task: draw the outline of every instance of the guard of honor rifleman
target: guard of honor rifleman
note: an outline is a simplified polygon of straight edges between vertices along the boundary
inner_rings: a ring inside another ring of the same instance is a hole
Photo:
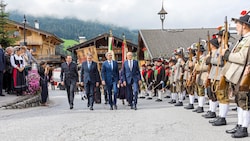
[[[239,41],[233,46],[231,48],[228,42],[231,36],[228,30],[227,21],[225,19],[225,25],[216,33],[214,33],[211,39],[208,33],[208,40],[202,40],[200,39],[185,50],[183,47],[179,47],[173,52],[171,57],[165,60],[162,58],[156,58],[152,60],[146,60],[142,73],[146,86],[146,99],[153,99],[155,96],[157,102],[162,102],[163,93],[167,95],[163,98],[168,98],[172,99],[168,103],[172,104],[177,107],[184,106],[185,109],[198,113],[203,113],[202,117],[209,119],[208,124],[210,123],[213,126],[219,126],[228,125],[226,120],[229,109],[230,97],[235,97],[235,102],[237,106],[238,121],[234,128],[225,131],[234,138],[240,138],[247,137],[248,133],[247,129],[250,123],[250,52],[250,12],[242,11],[240,18],[231,18],[236,24],[236,29],[237,33],[240,37]],[[204,113],[204,106],[206,102],[207,97],[209,105],[208,111]],[[189,103],[185,107],[183,101],[187,95]],[[198,105],[197,107],[193,106],[197,99]]]

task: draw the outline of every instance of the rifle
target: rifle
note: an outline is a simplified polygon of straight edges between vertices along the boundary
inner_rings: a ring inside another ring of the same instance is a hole
[[[191,86],[191,84],[194,84],[196,80],[197,70],[194,68],[191,74],[189,82],[188,81],[187,86]],[[200,37],[199,40],[197,44],[197,52],[196,63],[194,64],[198,63],[196,64],[200,64],[199,60],[200,62],[200,53],[199,55],[200,49]]]
[[[191,86],[191,81],[192,77],[193,67],[191,67],[190,70],[191,74],[190,72],[190,77],[189,75],[186,81],[186,86]],[[192,48],[192,44],[189,51],[189,57],[188,61],[189,63],[192,62],[193,62],[193,57]],[[189,64],[188,64],[188,65],[189,65]]]
[[[210,43],[210,35],[208,30],[207,34],[208,38],[208,44],[207,42],[208,48],[208,52],[211,58],[212,54]],[[207,79],[205,84],[205,88],[209,87],[211,85],[210,82],[212,80],[208,79]],[[209,64],[208,65],[208,74],[210,74],[211,67],[212,67],[211,63]]]
[[[250,53],[250,46],[248,49],[247,57],[245,65],[243,72],[242,77],[240,81],[239,90],[242,91],[249,91],[250,85],[250,73],[249,73],[246,75],[244,75],[245,70],[246,71],[250,71],[245,69],[250,69],[250,68],[246,67],[249,65],[246,63],[250,61],[249,55]]]
[[[228,28],[227,15],[225,18],[225,23],[224,21],[225,25],[225,30],[223,34],[224,42],[224,49],[227,49],[228,47]],[[219,90],[223,90],[226,89],[226,80],[225,76],[222,76],[219,83]],[[220,53],[220,55],[222,51],[222,47]],[[226,64],[226,61],[224,61],[224,64]]]

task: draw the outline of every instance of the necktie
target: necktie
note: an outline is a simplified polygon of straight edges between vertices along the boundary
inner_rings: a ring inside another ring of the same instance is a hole
[[[131,72],[132,70],[132,60],[129,60],[130,64],[130,67],[129,65]]]
[[[88,69],[90,69],[91,62],[88,62]]]
[[[109,64],[112,70],[113,70],[112,62],[110,61],[109,60]]]

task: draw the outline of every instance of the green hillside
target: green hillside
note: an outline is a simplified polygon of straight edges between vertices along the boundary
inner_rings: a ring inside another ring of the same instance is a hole
[[[62,39],[64,42],[63,46],[65,47],[63,48],[66,52],[66,49],[75,45],[79,44],[80,43],[74,40],[68,39],[63,39],[62,37]]]
[[[128,28],[120,27],[115,25],[109,24],[104,24],[98,21],[85,21],[74,18],[69,18],[59,19],[55,17],[35,17],[27,15],[26,14],[27,23],[28,21],[29,25],[34,27],[34,20],[38,20],[39,21],[40,29],[47,31],[54,34],[60,38],[67,39],[78,40],[79,36],[85,36],[87,40],[91,39],[101,34],[108,33],[111,29],[114,36],[121,38],[123,33],[125,34],[127,40],[129,40],[136,44],[137,44],[138,40],[138,31],[136,30],[129,30]],[[10,14],[9,19],[22,23],[24,14],[16,11],[12,11],[8,13]]]

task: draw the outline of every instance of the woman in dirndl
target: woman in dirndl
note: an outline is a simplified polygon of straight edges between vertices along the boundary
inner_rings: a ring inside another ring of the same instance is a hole
[[[21,47],[18,46],[14,48],[15,53],[10,57],[12,68],[13,66],[13,74],[12,72],[13,79],[13,83],[14,91],[16,91],[17,96],[23,95],[23,94],[26,90],[27,86],[26,81],[24,69],[25,69],[25,65],[24,58],[22,56],[22,52]]]

